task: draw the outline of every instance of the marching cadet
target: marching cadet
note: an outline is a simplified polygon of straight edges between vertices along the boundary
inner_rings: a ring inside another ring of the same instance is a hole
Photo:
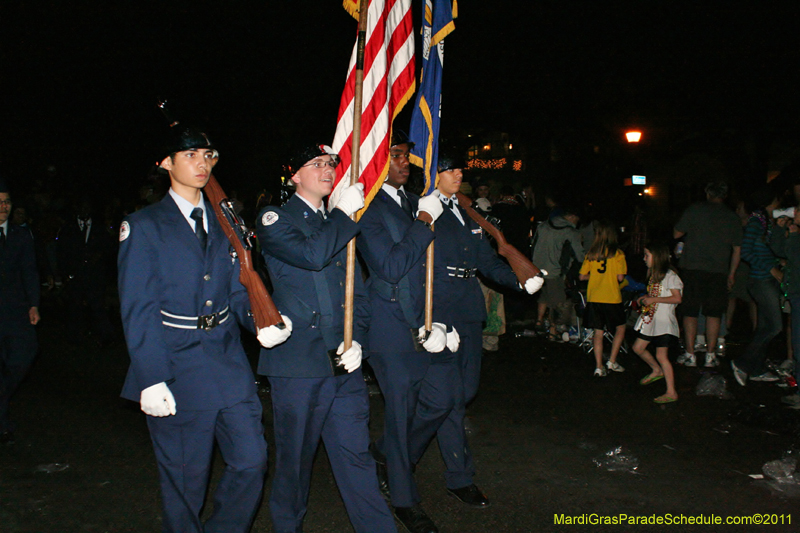
[[[170,175],[171,188],[162,201],[132,214],[121,223],[118,277],[122,319],[131,363],[121,396],[139,403],[145,413],[158,464],[163,504],[163,532],[248,532],[259,505],[267,463],[267,452],[262,423],[262,410],[250,364],[241,345],[238,323],[254,331],[247,294],[238,279],[240,266],[230,252],[231,247],[202,192],[218,159],[218,152],[204,132],[186,127],[173,132],[160,167]],[[199,518],[206,494],[215,440],[227,465],[215,491],[213,515],[203,525]],[[281,331],[273,326],[260,330],[259,340],[269,346],[286,339],[292,329],[287,321],[287,328]]]
[[[370,274],[367,284],[372,314],[368,338],[371,365],[377,377],[385,402],[384,434],[369,447],[377,464],[377,473],[382,492],[389,497],[397,518],[411,533],[425,533],[439,531],[423,509],[413,474],[408,450],[426,446],[453,406],[457,373],[454,352],[444,349],[447,341],[446,324],[436,323],[420,351],[418,338],[424,333],[425,271],[425,253],[435,234],[430,227],[444,210],[436,194],[422,198],[405,190],[410,171],[408,155],[413,145],[402,131],[393,135],[387,179],[358,223],[361,228],[358,246]]]
[[[445,477],[447,490],[450,495],[472,507],[484,508],[491,504],[489,500],[473,482],[475,468],[467,442],[464,424],[465,407],[477,394],[481,368],[483,323],[486,318],[485,301],[475,274],[479,273],[498,284],[517,290],[522,289],[510,267],[498,257],[485,238],[481,229],[458,204],[456,197],[461,185],[463,164],[452,156],[441,154],[438,163],[438,190],[444,209],[435,226],[436,237],[433,288],[434,294],[433,321],[450,325],[457,331],[460,341],[456,354],[456,363],[459,377],[456,389],[454,407],[437,432],[437,438],[446,468]],[[524,288],[530,295],[541,289],[544,279],[539,276],[526,280]],[[418,462],[424,452],[423,448],[410,451],[412,463]]]
[[[15,442],[12,422],[9,417],[9,401],[30,368],[38,349],[35,327],[40,320],[39,310],[40,288],[33,241],[30,230],[12,223],[9,218],[12,208],[10,192],[4,181],[0,177],[0,444],[11,444]]]
[[[369,306],[358,269],[355,274],[355,303],[352,347],[344,349],[344,307],[346,271],[346,245],[359,232],[358,225],[348,217],[364,205],[363,187],[359,185],[345,188],[334,208],[326,212],[322,200],[332,192],[339,157],[328,146],[316,144],[304,147],[290,156],[289,163],[296,192],[282,208],[269,207],[262,211],[257,222],[257,234],[274,289],[273,298],[277,307],[291,319],[295,332],[285,343],[261,352],[257,373],[269,376],[272,397],[276,458],[270,505],[274,530],[279,533],[300,532],[306,511],[312,465],[320,439],[324,442],[333,473],[355,532],[371,533],[396,531],[393,518],[378,488],[374,462],[368,450],[369,440],[368,430],[369,400],[361,369],[362,348],[369,320]]]

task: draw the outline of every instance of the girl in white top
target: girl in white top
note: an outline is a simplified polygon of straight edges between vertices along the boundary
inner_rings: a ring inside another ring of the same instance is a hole
[[[640,385],[647,385],[665,377],[667,388],[666,393],[653,400],[660,404],[674,402],[678,397],[675,387],[673,368],[668,358],[668,349],[673,337],[679,337],[679,328],[675,313],[675,309],[682,299],[683,282],[671,268],[669,247],[662,243],[655,243],[645,247],[644,260],[648,268],[648,293],[638,299],[641,309],[641,314],[634,327],[637,337],[632,350],[643,359],[651,368],[652,372],[640,380]],[[655,359],[646,348],[651,344],[657,349]]]

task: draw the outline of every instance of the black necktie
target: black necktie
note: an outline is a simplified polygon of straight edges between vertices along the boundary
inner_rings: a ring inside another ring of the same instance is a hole
[[[324,222],[325,220],[325,215],[322,207],[316,211],[317,216],[319,217],[320,221]]]
[[[452,201],[450,198],[446,198],[444,197],[441,199],[444,205],[449,208],[452,209]]]
[[[4,247],[5,245],[6,240],[5,231],[3,227],[1,225],[0,227],[0,246]]]
[[[411,207],[407,197],[404,191],[398,189],[398,195],[400,199],[400,206],[409,216],[413,218],[413,215]]]
[[[82,222],[83,226],[83,230],[84,244],[88,242],[88,236],[90,228],[88,221],[84,221]]]
[[[194,208],[190,216],[195,222],[195,232],[200,242],[202,248],[205,249],[207,241],[207,233],[204,227],[203,222],[203,208]]]

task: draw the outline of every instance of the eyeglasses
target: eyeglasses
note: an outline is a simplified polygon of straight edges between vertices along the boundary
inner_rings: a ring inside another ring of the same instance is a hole
[[[1,200],[0,201],[0,205],[11,205],[12,203],[13,202],[9,199],[3,199]]]
[[[323,168],[327,165],[334,169],[338,166],[339,162],[338,159],[332,159],[328,161],[320,160],[312,161],[312,162],[302,166],[305,167],[313,166],[318,169]]]

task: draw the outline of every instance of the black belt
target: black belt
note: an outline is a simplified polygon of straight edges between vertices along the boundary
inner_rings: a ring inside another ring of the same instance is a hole
[[[177,315],[161,310],[162,317],[162,324],[171,327],[181,329],[201,329],[209,331],[226,321],[229,317],[229,306],[222,310],[222,311],[206,315],[195,317],[190,317]]]
[[[448,274],[450,277],[465,278],[471,278],[476,276],[478,272],[478,268],[464,268],[447,266]]]

